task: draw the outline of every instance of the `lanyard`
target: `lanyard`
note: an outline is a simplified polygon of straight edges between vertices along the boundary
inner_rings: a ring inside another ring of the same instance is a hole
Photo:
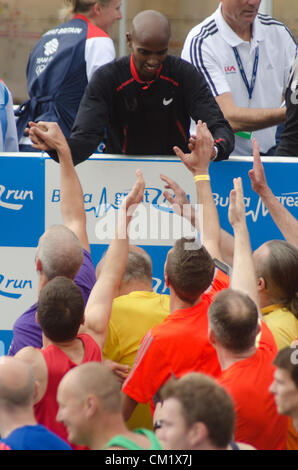
[[[256,49],[254,63],[252,76],[251,80],[251,84],[249,85],[248,81],[243,65],[241,58],[238,51],[236,47],[232,47],[240,70],[241,75],[247,89],[249,97],[249,99],[252,99],[253,92],[255,85],[257,74],[259,59],[259,46],[257,46]]]

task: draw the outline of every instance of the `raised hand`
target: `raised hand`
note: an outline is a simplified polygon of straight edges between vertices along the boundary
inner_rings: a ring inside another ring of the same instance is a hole
[[[230,224],[234,227],[242,225],[246,226],[245,206],[244,199],[242,181],[240,177],[238,178],[234,178],[233,182],[234,184],[234,189],[231,190],[230,195],[230,201],[228,215]]]
[[[48,151],[54,149],[58,151],[68,148],[68,145],[66,139],[59,126],[56,122],[45,122],[41,121],[37,123],[29,122],[29,136],[33,142],[32,146],[37,149],[44,151]]]
[[[191,137],[190,147],[188,148],[192,149],[191,154],[184,154],[179,147],[174,147],[174,151],[184,164],[194,175],[206,172],[208,172],[209,165],[214,152],[214,140],[206,124],[201,121],[198,121],[196,129],[196,134],[195,138]]]
[[[249,170],[248,174],[251,182],[252,188],[259,196],[268,188],[265,174],[264,167],[262,163],[260,155],[259,146],[255,138],[252,142],[253,148],[253,158],[254,156],[253,165],[253,169]]]

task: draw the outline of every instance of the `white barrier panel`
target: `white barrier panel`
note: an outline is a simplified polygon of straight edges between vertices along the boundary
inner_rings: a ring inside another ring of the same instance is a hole
[[[191,202],[196,204],[196,194],[192,176],[178,159],[173,157],[139,158],[134,157],[128,158],[96,155],[76,167],[83,189],[89,239],[92,257],[95,267],[113,235],[118,211],[122,200],[135,182],[135,169],[142,169],[146,183],[144,198],[132,222],[130,231],[131,243],[144,247],[152,257],[153,263],[154,289],[164,293],[163,268],[168,249],[178,237],[196,234],[194,230],[182,219],[174,214],[163,197],[164,184],[159,175],[164,174],[175,180],[186,192]],[[59,165],[43,154],[1,154],[0,159],[0,215],[1,219],[0,246],[1,261],[0,278],[0,355],[6,352],[11,340],[11,331],[16,318],[36,301],[37,283],[34,262],[35,251],[39,238],[48,226],[62,222],[60,211]],[[226,162],[212,163],[210,169],[213,192],[222,227],[231,232],[227,217],[229,193],[233,184],[233,177],[242,176],[244,189],[247,220],[253,249],[268,239],[283,238],[258,196],[252,190],[248,176],[248,171],[252,166],[252,157],[238,159],[232,158]],[[263,158],[268,183],[283,205],[297,218],[298,214],[298,193],[297,188],[298,158],[273,158]]]

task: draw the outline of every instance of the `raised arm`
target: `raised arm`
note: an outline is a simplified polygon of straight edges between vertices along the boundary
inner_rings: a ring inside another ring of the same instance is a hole
[[[246,221],[242,182],[241,178],[234,178],[234,189],[230,192],[229,220],[233,228],[234,234],[234,248],[233,267],[231,281],[231,288],[246,293],[256,304],[260,313],[257,285],[257,281],[254,264],[253,260],[249,234],[248,231]]]
[[[248,172],[251,182],[252,188],[261,198],[271,215],[276,224],[286,240],[297,248],[298,248],[298,222],[292,214],[280,203],[271,190],[267,183],[263,164],[260,156],[259,147],[257,142],[254,138],[253,143],[253,157],[254,155],[253,169]]]
[[[222,260],[222,256],[220,250],[220,228],[218,214],[214,201],[210,183],[209,170],[210,160],[213,154],[214,148],[214,143],[213,138],[205,123],[199,120],[196,129],[196,138],[193,143],[193,151],[189,154],[185,154],[177,147],[173,147],[176,154],[192,174],[195,180],[198,202],[201,206],[203,210],[203,226],[200,230],[202,242],[213,258]]]
[[[86,215],[84,207],[83,194],[81,184],[73,164],[71,153],[67,142],[58,124],[53,122],[40,122],[37,124],[31,122],[29,134],[32,141],[35,142],[32,146],[41,150],[45,150],[49,147],[55,149],[58,155],[60,167],[60,207],[64,224],[77,235],[83,247],[88,251],[90,251],[89,243],[86,228]]]
[[[114,238],[111,242],[104,259],[103,266],[99,277],[91,292],[85,311],[85,323],[86,331],[92,335],[102,349],[105,341],[107,327],[111,312],[113,299],[121,281],[125,268],[128,254],[129,242],[128,229],[131,218],[136,207],[143,199],[145,184],[141,171],[137,169],[137,180],[134,186],[123,202],[119,212],[118,222]]]
[[[232,94],[227,92],[216,97],[216,100],[226,118],[235,132],[244,131],[253,131],[266,128],[283,123],[286,119],[286,107],[278,108],[254,108],[240,107],[235,104]]]

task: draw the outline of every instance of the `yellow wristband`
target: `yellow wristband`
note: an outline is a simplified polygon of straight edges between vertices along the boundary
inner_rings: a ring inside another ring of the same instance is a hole
[[[194,176],[194,180],[195,182],[202,181],[210,181],[210,177],[209,174],[205,174],[203,175],[198,175]]]

